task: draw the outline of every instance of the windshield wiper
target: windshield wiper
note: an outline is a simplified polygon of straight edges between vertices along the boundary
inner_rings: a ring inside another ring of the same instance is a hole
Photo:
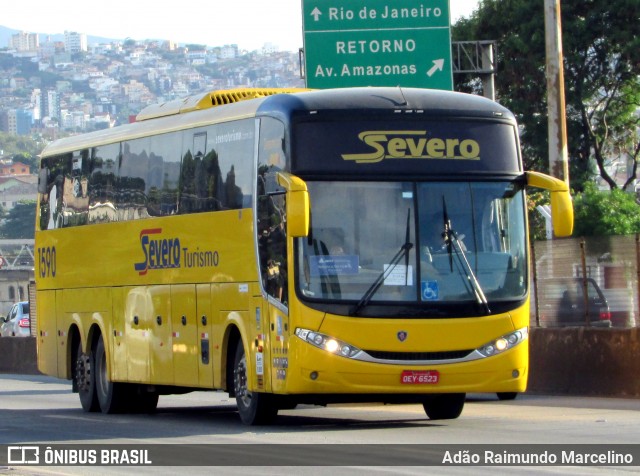
[[[453,271],[453,257],[454,251],[459,263],[466,272],[466,276],[478,304],[483,306],[487,314],[491,312],[485,295],[479,282],[476,277],[472,267],[469,262],[466,253],[459,240],[457,234],[453,229],[448,215],[444,196],[442,197],[443,207],[443,214],[444,228],[443,235],[449,256],[449,261],[452,273]]]
[[[368,304],[384,282],[393,271],[404,255],[405,261],[405,285],[408,285],[409,275],[408,267],[409,259],[409,253],[413,246],[413,245],[410,241],[410,221],[411,209],[408,209],[407,222],[406,227],[405,242],[393,258],[387,268],[383,270],[377,278],[367,290],[354,308],[350,311],[349,315],[352,316],[356,315],[361,309],[368,305]]]

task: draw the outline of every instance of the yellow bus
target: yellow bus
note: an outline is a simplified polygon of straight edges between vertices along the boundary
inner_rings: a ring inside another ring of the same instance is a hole
[[[419,403],[431,419],[458,418],[468,392],[496,392],[504,395],[525,391],[528,373],[529,269],[525,187],[549,189],[556,235],[571,235],[574,217],[566,183],[543,174],[523,171],[516,121],[508,110],[485,98],[450,92],[404,88],[355,88],[311,91],[249,90],[221,91],[143,109],[135,123],[54,141],[42,152],[36,232],[36,250],[38,367],[42,373],[71,380],[85,411],[119,412],[155,410],[159,395],[197,390],[222,390],[236,399],[241,420],[248,425],[270,423],[280,410],[304,403],[323,405],[348,402]]]

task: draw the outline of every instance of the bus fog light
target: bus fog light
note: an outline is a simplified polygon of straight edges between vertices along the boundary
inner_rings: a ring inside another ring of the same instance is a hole
[[[317,380],[318,376],[318,373],[316,371],[312,371],[314,372],[311,372],[309,376],[311,380]]]
[[[516,369],[515,368],[512,372],[512,377],[514,378],[518,378],[520,376],[520,372]]]

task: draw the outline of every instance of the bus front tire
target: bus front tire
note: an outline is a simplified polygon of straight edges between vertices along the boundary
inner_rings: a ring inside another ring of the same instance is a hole
[[[247,378],[247,366],[246,355],[242,343],[239,343],[236,352],[233,373],[233,381],[236,400],[239,414],[243,423],[249,425],[262,425],[271,423],[277,415],[278,409],[270,395],[263,393],[249,392]]]
[[[127,385],[122,383],[111,382],[108,375],[107,358],[105,350],[104,340],[101,334],[98,340],[95,351],[95,385],[97,397],[101,411],[107,414],[124,412],[127,400]]]
[[[81,342],[78,342],[74,372],[73,377],[73,388],[77,389],[82,407],[85,412],[96,412],[100,410],[100,406],[97,397],[95,381],[95,359],[92,351],[87,354],[83,352],[82,346]]]
[[[462,412],[465,402],[466,394],[462,393],[457,394],[441,394],[433,395],[423,402],[423,407],[427,415],[431,420],[454,419],[458,418]]]

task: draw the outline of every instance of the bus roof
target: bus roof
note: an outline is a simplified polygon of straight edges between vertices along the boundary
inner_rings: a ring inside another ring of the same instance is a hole
[[[311,90],[300,94],[282,95],[266,98],[261,105],[258,112],[269,112],[280,110],[287,115],[295,111],[318,111],[371,110],[386,111],[391,113],[420,111],[429,116],[441,116],[501,118],[515,120],[513,114],[507,109],[495,102],[481,96],[449,91],[413,88],[387,87],[361,87],[355,88],[320,90]]]
[[[148,107],[140,113],[138,122],[52,141],[40,154],[45,157],[157,134],[261,115],[276,115],[285,119],[296,113],[316,113],[320,111],[371,110],[392,113],[422,111],[426,116],[449,117],[500,118],[515,121],[513,114],[507,109],[488,99],[479,96],[447,91],[412,88],[368,87],[321,90],[285,89],[251,89],[203,94]]]
[[[289,89],[281,88],[244,88],[240,89],[226,90],[215,91],[148,106],[141,111],[136,117],[136,122],[177,114],[182,114],[186,113],[234,103],[246,100],[270,96],[275,94],[292,93],[300,92],[306,90],[293,88]]]

